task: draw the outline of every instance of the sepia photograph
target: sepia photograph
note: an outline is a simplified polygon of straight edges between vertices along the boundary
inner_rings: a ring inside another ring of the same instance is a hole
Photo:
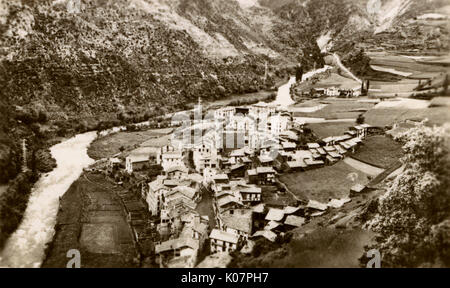
[[[168,285],[201,284],[210,287],[233,284],[272,285],[284,268],[450,268],[450,0],[0,0],[0,268],[150,268],[188,268],[168,270],[175,274],[153,274],[155,278],[167,277]],[[294,280],[297,269],[285,269]]]

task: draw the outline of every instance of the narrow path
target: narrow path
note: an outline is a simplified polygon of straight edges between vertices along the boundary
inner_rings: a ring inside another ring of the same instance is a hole
[[[362,83],[362,81],[358,78],[348,69],[343,65],[341,61],[339,56],[335,53],[333,53],[333,57],[335,58],[336,62],[336,63],[339,67],[341,69],[354,79],[356,81],[360,83]]]
[[[202,216],[208,216],[209,218],[209,228],[211,229],[215,228],[217,224],[216,219],[216,217],[213,205],[214,200],[212,195],[210,191],[208,189],[204,188],[201,190],[203,191],[202,200],[197,204],[196,211]]]

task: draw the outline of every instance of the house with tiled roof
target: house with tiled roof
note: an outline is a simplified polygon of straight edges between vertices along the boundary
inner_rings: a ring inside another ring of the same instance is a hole
[[[275,179],[276,172],[273,167],[258,167],[255,169],[247,170],[246,175],[246,179],[248,183],[253,184],[259,184],[264,185],[274,183]]]
[[[152,215],[158,215],[162,207],[162,195],[170,190],[170,188],[169,188],[163,184],[164,179],[160,177],[159,178],[155,180],[152,182],[148,183],[148,190],[144,191],[142,195],[146,202],[149,210]]]
[[[249,205],[256,204],[260,202],[261,202],[262,190],[260,187],[252,186],[251,186],[239,189],[239,191],[241,198],[242,202]]]
[[[285,216],[284,211],[285,210],[274,208],[270,208],[268,213],[267,214],[265,218],[265,220],[269,222],[270,221],[282,222]]]
[[[244,238],[242,239],[247,239],[251,235],[253,227],[253,223],[252,210],[248,209],[239,209],[232,212],[228,211],[220,216],[221,222],[220,224],[223,230],[234,234],[239,236]]]
[[[235,251],[238,249],[239,241],[239,236],[233,233],[228,232],[217,229],[213,229],[210,234],[209,236],[210,242],[210,248],[211,254],[223,252],[230,252]]]
[[[135,171],[138,171],[144,169],[150,165],[150,154],[131,154],[125,158],[125,163],[126,171],[131,174]]]
[[[155,260],[160,263],[160,267],[167,267],[172,266],[173,268],[173,263],[178,259],[182,258],[180,262],[185,266],[181,267],[188,268],[193,268],[197,261],[197,257],[199,249],[199,241],[195,239],[187,238],[179,238],[175,239],[171,239],[160,243],[155,244]],[[172,265],[168,264],[172,262]]]
[[[165,174],[166,174],[168,178],[175,179],[181,179],[186,177],[189,173],[189,169],[185,166],[184,165],[182,166],[173,166],[166,169]]]

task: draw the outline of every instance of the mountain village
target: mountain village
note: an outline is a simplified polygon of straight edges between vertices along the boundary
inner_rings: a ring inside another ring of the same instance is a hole
[[[274,243],[288,231],[302,226],[312,218],[323,215],[330,208],[342,206],[352,199],[330,199],[330,203],[322,203],[313,200],[305,201],[296,197],[277,178],[280,173],[306,171],[334,164],[356,151],[368,134],[383,133],[382,129],[365,124],[349,126],[345,134],[326,138],[316,142],[303,144],[298,139],[304,132],[304,121],[294,118],[287,109],[273,104],[262,102],[247,106],[238,107],[226,106],[203,115],[201,100],[192,111],[173,116],[172,123],[179,127],[172,135],[169,144],[157,149],[138,149],[126,157],[124,163],[118,158],[109,158],[109,169],[124,167],[127,174],[140,174],[153,167],[162,167],[162,171],[153,181],[140,183],[142,208],[148,210],[153,220],[154,233],[149,236],[142,232],[146,224],[139,217],[140,213],[125,205],[137,242],[144,238],[158,239],[154,244],[155,261],[161,267],[195,267],[199,262],[200,253],[223,257],[234,251],[250,253],[255,239],[264,238]],[[362,193],[366,187],[356,184],[351,190],[355,193]],[[206,201],[208,207],[201,212],[196,208]]]

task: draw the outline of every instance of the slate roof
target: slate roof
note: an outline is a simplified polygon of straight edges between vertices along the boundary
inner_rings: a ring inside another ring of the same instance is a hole
[[[301,227],[305,222],[306,220],[305,218],[293,215],[289,215],[286,219],[284,223],[284,224],[297,227]]]
[[[213,229],[210,234],[209,238],[223,241],[230,243],[237,244],[238,242],[238,236],[232,233],[216,229]]]
[[[270,230],[270,231],[274,229],[275,229],[281,225],[282,224],[276,221],[269,221],[265,227],[264,226],[264,230]]]
[[[316,210],[325,211],[327,209],[327,205],[314,200],[309,200],[309,201],[306,207],[309,208],[315,209]]]
[[[274,167],[257,167],[256,170],[258,174],[272,173],[276,173],[274,169],[272,168]]]
[[[280,209],[274,208],[270,208],[269,212],[268,213],[265,218],[266,220],[271,221],[281,221],[284,217],[284,211]]]
[[[253,212],[261,214],[264,213],[265,208],[265,204],[261,203],[253,207],[252,208]]]
[[[307,147],[310,149],[313,149],[318,148],[321,146],[317,143],[307,143]]]
[[[289,168],[305,168],[307,167],[306,163],[305,163],[302,161],[289,161],[285,164],[287,164]]]
[[[249,234],[251,233],[253,223],[251,215],[252,210],[247,210],[251,213],[249,213],[242,215],[237,214],[235,215],[222,215],[223,224],[227,227],[233,229]]]
[[[169,173],[173,172],[178,171],[186,173],[190,172],[189,171],[189,169],[187,167],[183,166],[174,166],[169,168],[165,171],[168,173]]]
[[[131,154],[125,158],[130,159],[131,164],[132,163],[136,163],[145,162],[149,161],[150,157],[150,155],[148,154]]]
[[[336,148],[333,146],[325,146],[324,149],[326,152],[331,152],[336,151]]]
[[[286,206],[283,210],[285,215],[287,215],[295,213],[301,209],[302,209],[302,207],[298,207]]]

